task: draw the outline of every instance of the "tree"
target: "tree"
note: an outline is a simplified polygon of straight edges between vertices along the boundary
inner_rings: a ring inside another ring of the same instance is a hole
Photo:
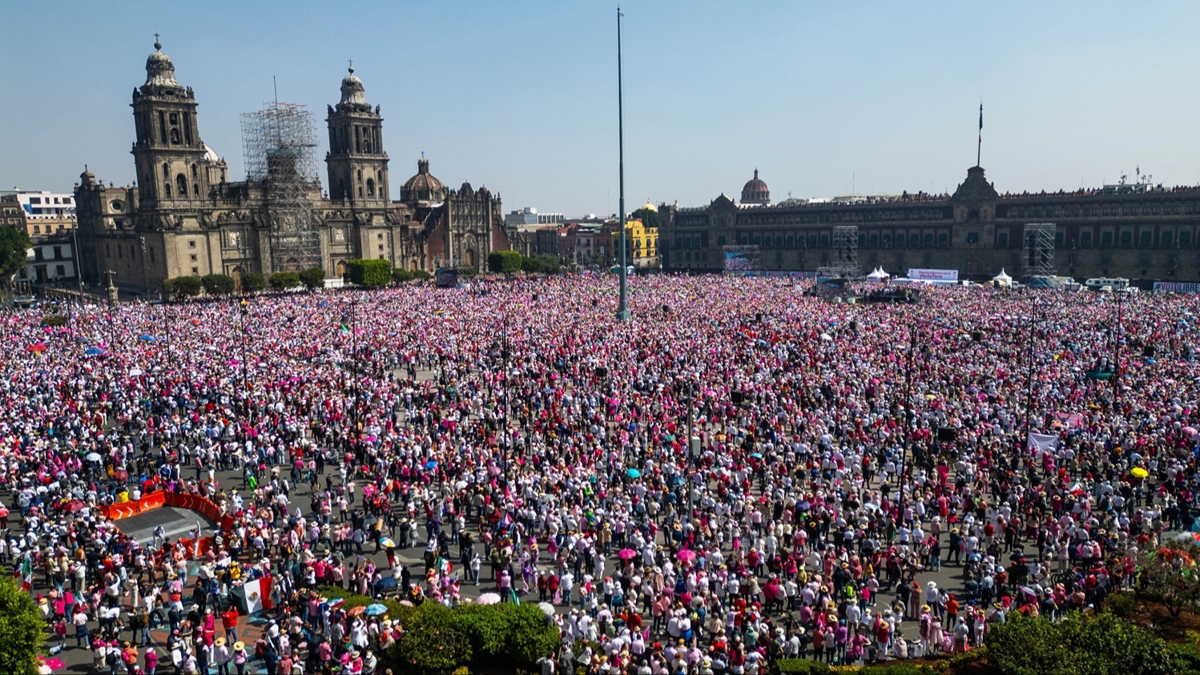
[[[522,258],[522,268],[525,272],[534,273],[557,274],[560,270],[561,264],[557,257],[550,255],[543,254],[534,256]]]
[[[414,280],[423,281],[427,281],[431,279],[432,275],[427,271],[418,269],[413,271],[411,273]]]
[[[656,211],[643,207],[630,214],[630,220],[640,220],[645,228],[649,229],[658,227],[658,214]]]
[[[405,283],[411,281],[413,278],[413,273],[402,268],[397,268],[392,271],[392,280],[396,283]]]
[[[347,281],[366,288],[377,288],[387,285],[391,279],[392,271],[390,263],[386,260],[368,259],[350,260],[347,266]]]
[[[1200,545],[1191,540],[1173,540],[1160,547],[1144,552],[1140,557],[1141,573],[1137,590],[1140,595],[1157,599],[1167,608],[1172,618],[1178,618],[1183,610],[1200,611]]]
[[[13,227],[0,227],[0,275],[7,280],[25,266],[27,258],[27,251],[33,246],[30,238],[24,230]]]
[[[38,671],[38,656],[44,640],[44,625],[43,620],[30,594],[20,589],[14,579],[5,574],[0,577],[0,673],[16,675],[36,675]]]
[[[1005,623],[989,629],[985,638],[989,662],[999,671],[1008,675],[1074,675],[1085,673],[1100,675],[1164,675],[1175,672],[1175,661],[1163,640],[1150,632],[1110,613],[1088,616],[1075,611],[1055,623],[1042,616],[1029,617],[1017,612],[1010,613]]]
[[[277,272],[270,274],[269,283],[272,289],[279,291],[295,288],[301,284],[301,280],[299,274],[295,272],[288,271],[284,272]]]
[[[299,279],[309,291],[324,287],[325,273],[321,267],[314,267],[303,271],[299,273]]]
[[[243,274],[242,281],[242,291],[245,293],[252,293],[261,291],[266,288],[266,279],[261,273],[253,272]]]
[[[202,282],[199,277],[191,276],[183,276],[164,280],[164,286],[168,294],[173,297],[179,299],[198,296],[202,287]]]
[[[227,295],[233,292],[235,288],[235,284],[234,279],[230,276],[222,274],[210,274],[201,278],[201,283],[206,293],[213,295]]]
[[[518,251],[512,250],[504,250],[502,251],[495,251],[488,255],[488,269],[493,273],[501,273],[506,274],[522,270],[522,256]]]

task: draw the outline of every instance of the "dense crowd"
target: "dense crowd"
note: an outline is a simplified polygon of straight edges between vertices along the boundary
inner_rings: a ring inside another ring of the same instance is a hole
[[[64,306],[65,326],[43,326],[48,309],[0,313],[0,528],[0,561],[29,581],[53,628],[52,643],[91,651],[104,671],[208,673],[376,673],[379,656],[405,629],[384,616],[347,611],[316,590],[326,584],[413,602],[541,602],[562,628],[563,648],[542,661],[543,672],[670,674],[762,673],[770,659],[801,657],[846,663],[969,649],[1011,612],[1052,615],[1092,605],[1131,580],[1136,552],[1193,527],[1197,478],[1196,301],[1186,296],[1001,291],[988,288],[930,288],[917,304],[848,305],[805,296],[804,287],[786,279],[649,277],[631,280],[633,322],[614,322],[611,278],[566,276],[535,280],[476,282],[464,290],[416,286],[168,305]],[[207,496],[235,519],[228,533],[197,524],[217,545],[197,558],[178,538],[131,539],[97,507],[160,489]],[[230,590],[267,575],[273,580],[261,638],[245,644]]]

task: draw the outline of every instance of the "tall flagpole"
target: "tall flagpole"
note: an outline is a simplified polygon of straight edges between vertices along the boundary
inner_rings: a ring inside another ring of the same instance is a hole
[[[616,318],[623,323],[630,320],[630,313],[627,304],[627,249],[625,219],[624,174],[623,157],[623,101],[622,78],[621,37],[621,19],[623,15],[618,5],[617,12],[618,65],[618,108],[619,130],[619,201],[620,255],[619,283],[620,287],[619,303]]]
[[[979,108],[979,132],[977,144],[977,160],[976,167],[980,166],[983,119],[983,105],[981,100]]]

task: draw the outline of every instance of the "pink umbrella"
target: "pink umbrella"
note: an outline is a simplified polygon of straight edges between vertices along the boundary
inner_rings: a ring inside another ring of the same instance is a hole
[[[688,549],[682,549],[677,553],[677,557],[680,561],[685,562],[690,562],[696,559],[696,554],[694,550]]]
[[[628,561],[633,559],[637,557],[637,552],[632,549],[627,548],[619,551],[618,554],[618,558],[623,561]]]
[[[491,605],[500,603],[501,599],[497,593],[484,593],[479,596],[476,602],[481,605]]]
[[[1181,430],[1190,436],[1195,436],[1200,432],[1194,427],[1190,426],[1186,426]]]

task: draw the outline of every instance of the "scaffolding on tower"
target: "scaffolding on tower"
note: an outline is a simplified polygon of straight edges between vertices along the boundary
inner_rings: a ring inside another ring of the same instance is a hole
[[[322,266],[321,244],[313,209],[314,194],[319,195],[317,147],[313,115],[304,105],[273,102],[266,104],[261,111],[242,114],[241,121],[244,155],[248,180],[263,185],[266,199],[265,210],[270,229],[271,263],[273,271],[297,271]]]
[[[840,225],[833,227],[832,240],[833,255],[828,265],[818,268],[817,277],[831,279],[837,278],[851,280],[863,278],[859,264],[857,250],[858,242],[858,225]]]
[[[1024,270],[1026,279],[1036,276],[1053,277],[1056,273],[1054,260],[1056,223],[1027,223],[1024,227],[1023,254]]]

